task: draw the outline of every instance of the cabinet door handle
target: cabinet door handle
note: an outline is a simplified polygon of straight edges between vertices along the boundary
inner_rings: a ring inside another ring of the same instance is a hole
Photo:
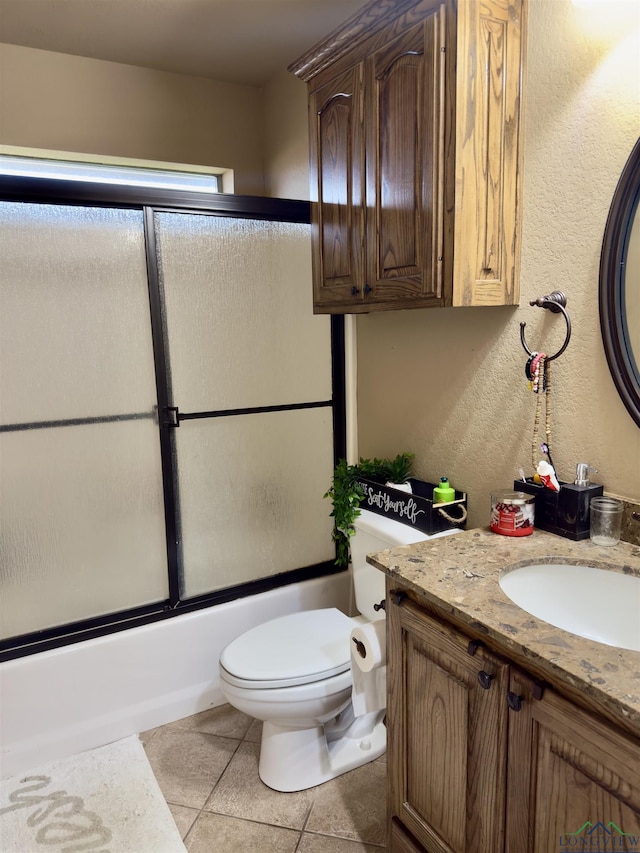
[[[365,284],[364,291],[365,296],[369,294],[372,290],[372,288],[367,284]]]
[[[523,701],[523,697],[510,691],[507,694],[507,702],[510,709],[516,712],[521,711]]]
[[[380,603],[376,603],[373,605],[373,609],[377,612],[381,610],[385,611],[386,609],[386,600],[384,599],[379,602]]]
[[[494,677],[482,669],[477,675],[478,681],[483,689],[489,689],[492,681]]]
[[[359,290],[356,286],[352,286],[351,290],[351,294],[352,296],[356,296],[360,291]]]
[[[390,596],[394,604],[400,605],[403,600],[407,597],[406,593],[402,591],[395,590],[390,592]]]

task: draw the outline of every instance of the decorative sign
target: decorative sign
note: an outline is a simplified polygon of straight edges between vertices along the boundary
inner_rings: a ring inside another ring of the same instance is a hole
[[[440,512],[437,504],[434,509],[433,498],[434,484],[412,478],[408,481],[411,486],[411,493],[387,485],[361,478],[359,482],[364,494],[364,499],[361,504],[362,508],[411,526],[423,532],[431,534],[443,531],[456,526],[465,526],[460,522],[454,523]],[[457,492],[455,501],[441,505],[448,510],[460,505],[466,509],[466,494]]]

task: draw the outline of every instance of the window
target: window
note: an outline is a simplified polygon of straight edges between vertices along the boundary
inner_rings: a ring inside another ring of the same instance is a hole
[[[71,181],[134,187],[152,187],[167,190],[207,193],[223,192],[222,176],[229,171],[207,167],[183,166],[179,164],[168,164],[107,157],[96,159],[64,152],[36,152],[5,146],[0,149],[13,153],[0,154],[0,175],[28,178],[42,178],[61,181]]]

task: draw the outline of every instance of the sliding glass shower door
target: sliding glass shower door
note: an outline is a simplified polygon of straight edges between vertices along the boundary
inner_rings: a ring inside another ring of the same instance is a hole
[[[40,650],[334,571],[331,507],[323,498],[343,442],[342,327],[339,319],[312,315],[309,208],[302,201],[221,199],[211,208],[200,199],[161,195],[145,202],[122,193],[104,198],[85,185],[77,205],[60,200],[53,188],[47,203],[33,202],[28,184],[26,200],[0,200],[0,659]]]
[[[329,318],[313,315],[310,302],[310,237],[308,224],[262,221],[214,216],[156,213],[155,224],[172,404],[179,409],[179,427],[173,432],[180,522],[182,597],[191,597],[332,559],[331,521],[323,494],[330,480],[333,463],[331,356]]]
[[[166,599],[168,588],[162,481],[156,411],[157,403],[151,334],[142,211],[0,202],[0,637],[10,637]]]

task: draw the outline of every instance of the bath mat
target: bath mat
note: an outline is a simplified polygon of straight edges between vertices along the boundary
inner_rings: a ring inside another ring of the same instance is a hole
[[[138,737],[134,735],[109,745],[47,764],[0,782],[0,850],[4,853],[131,853],[185,853],[185,848]]]

